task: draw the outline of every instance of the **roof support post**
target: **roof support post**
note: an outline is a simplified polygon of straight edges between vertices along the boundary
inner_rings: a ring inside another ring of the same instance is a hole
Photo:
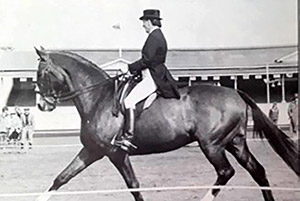
[[[192,86],[192,81],[195,81],[196,79],[196,77],[194,76],[190,76],[188,79],[188,86]]]
[[[269,78],[269,64],[266,64],[266,82],[267,96],[267,103],[270,103],[270,93]]]
[[[282,97],[282,103],[283,103],[287,102],[285,100],[285,75],[283,74],[281,79],[281,83]]]
[[[238,88],[238,81],[237,83],[238,77],[236,76],[234,76],[234,89],[237,90]]]

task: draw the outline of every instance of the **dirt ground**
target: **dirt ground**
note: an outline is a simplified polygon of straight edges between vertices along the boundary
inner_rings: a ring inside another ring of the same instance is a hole
[[[24,193],[43,192],[52,182],[58,174],[71,160],[76,155],[81,146],[71,146],[69,147],[35,147],[26,153],[19,153],[13,152],[9,153],[1,151],[0,156],[0,194],[9,193]],[[192,145],[172,152],[161,154],[131,157],[132,164],[142,187],[194,186],[211,185],[216,181],[216,175],[215,171],[197,146]],[[97,190],[120,189],[126,188],[124,181],[108,159],[106,158],[96,162],[60,189],[59,192],[68,191],[84,191]],[[256,140],[247,142],[252,152],[260,162],[265,167],[270,184],[274,187],[289,187],[300,188],[300,181],[296,176],[273,151],[266,142]],[[146,201],[193,201],[200,200],[207,190],[182,190],[178,191],[142,192]],[[126,193],[104,194],[76,195],[56,195],[51,197],[49,201],[134,201],[130,193]],[[263,197],[259,190],[241,190],[231,189],[222,191],[215,200],[218,201],[262,201]],[[256,184],[246,171],[240,167],[229,153],[228,157],[236,171],[235,175],[228,184],[234,186],[256,186]],[[78,137],[60,137],[56,138],[37,138],[35,142],[38,145],[79,144]],[[273,191],[276,201],[296,201],[300,200],[300,191]],[[0,197],[0,201],[32,201],[36,197]]]

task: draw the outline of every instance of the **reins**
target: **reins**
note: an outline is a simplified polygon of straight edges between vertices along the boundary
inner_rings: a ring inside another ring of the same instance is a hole
[[[73,91],[68,92],[64,94],[58,95],[53,94],[53,99],[54,97],[57,102],[61,102],[70,100],[82,94],[86,93],[104,85],[110,81],[117,80],[121,77],[127,74],[125,73],[121,73],[123,74],[117,74],[116,76],[112,77],[100,82],[94,84],[83,88],[77,89]],[[39,92],[35,92],[38,93],[44,97],[46,96],[42,94]]]

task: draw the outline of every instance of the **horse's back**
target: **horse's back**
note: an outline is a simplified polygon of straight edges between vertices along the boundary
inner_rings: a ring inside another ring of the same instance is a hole
[[[227,102],[235,104],[243,104],[244,106],[244,102],[239,95],[236,90],[235,90],[231,88],[205,84],[200,84],[194,86],[188,87],[187,94],[188,95],[192,98],[192,101],[203,104],[208,104],[212,106],[218,106],[222,107],[222,103],[223,104]],[[186,89],[182,89],[185,90],[186,92]]]
[[[234,89],[209,85],[197,85],[195,86],[182,88],[180,89],[181,97],[180,99],[170,99],[158,98],[149,109],[145,110],[138,119],[136,123],[137,142],[141,147],[140,151],[146,150],[152,153],[168,151],[181,147],[195,140],[194,135],[200,127],[207,132],[227,121],[223,121],[225,120],[231,121],[232,118],[239,117],[244,110],[245,104]]]
[[[240,120],[241,118],[245,119],[247,107],[245,102],[243,100],[239,95],[236,90],[227,87],[223,87],[211,85],[206,85],[197,85],[189,88],[189,92],[188,94],[194,113],[196,120],[203,122],[202,125],[213,127],[219,126],[223,124],[228,124],[231,122]]]

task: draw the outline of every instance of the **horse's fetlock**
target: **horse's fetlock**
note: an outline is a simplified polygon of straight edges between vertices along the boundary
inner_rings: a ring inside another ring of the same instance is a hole
[[[234,177],[235,171],[233,168],[228,168],[230,169],[224,169],[219,171],[218,174],[218,175],[222,177],[231,178],[233,175]]]
[[[52,190],[56,190],[61,186],[67,183],[69,181],[64,177],[58,177],[54,180],[53,185],[51,188]]]
[[[228,170],[228,175],[229,177],[233,177],[235,173],[235,170],[232,168]]]
[[[131,184],[131,188],[139,188],[140,186],[139,182],[137,181],[132,181]]]

